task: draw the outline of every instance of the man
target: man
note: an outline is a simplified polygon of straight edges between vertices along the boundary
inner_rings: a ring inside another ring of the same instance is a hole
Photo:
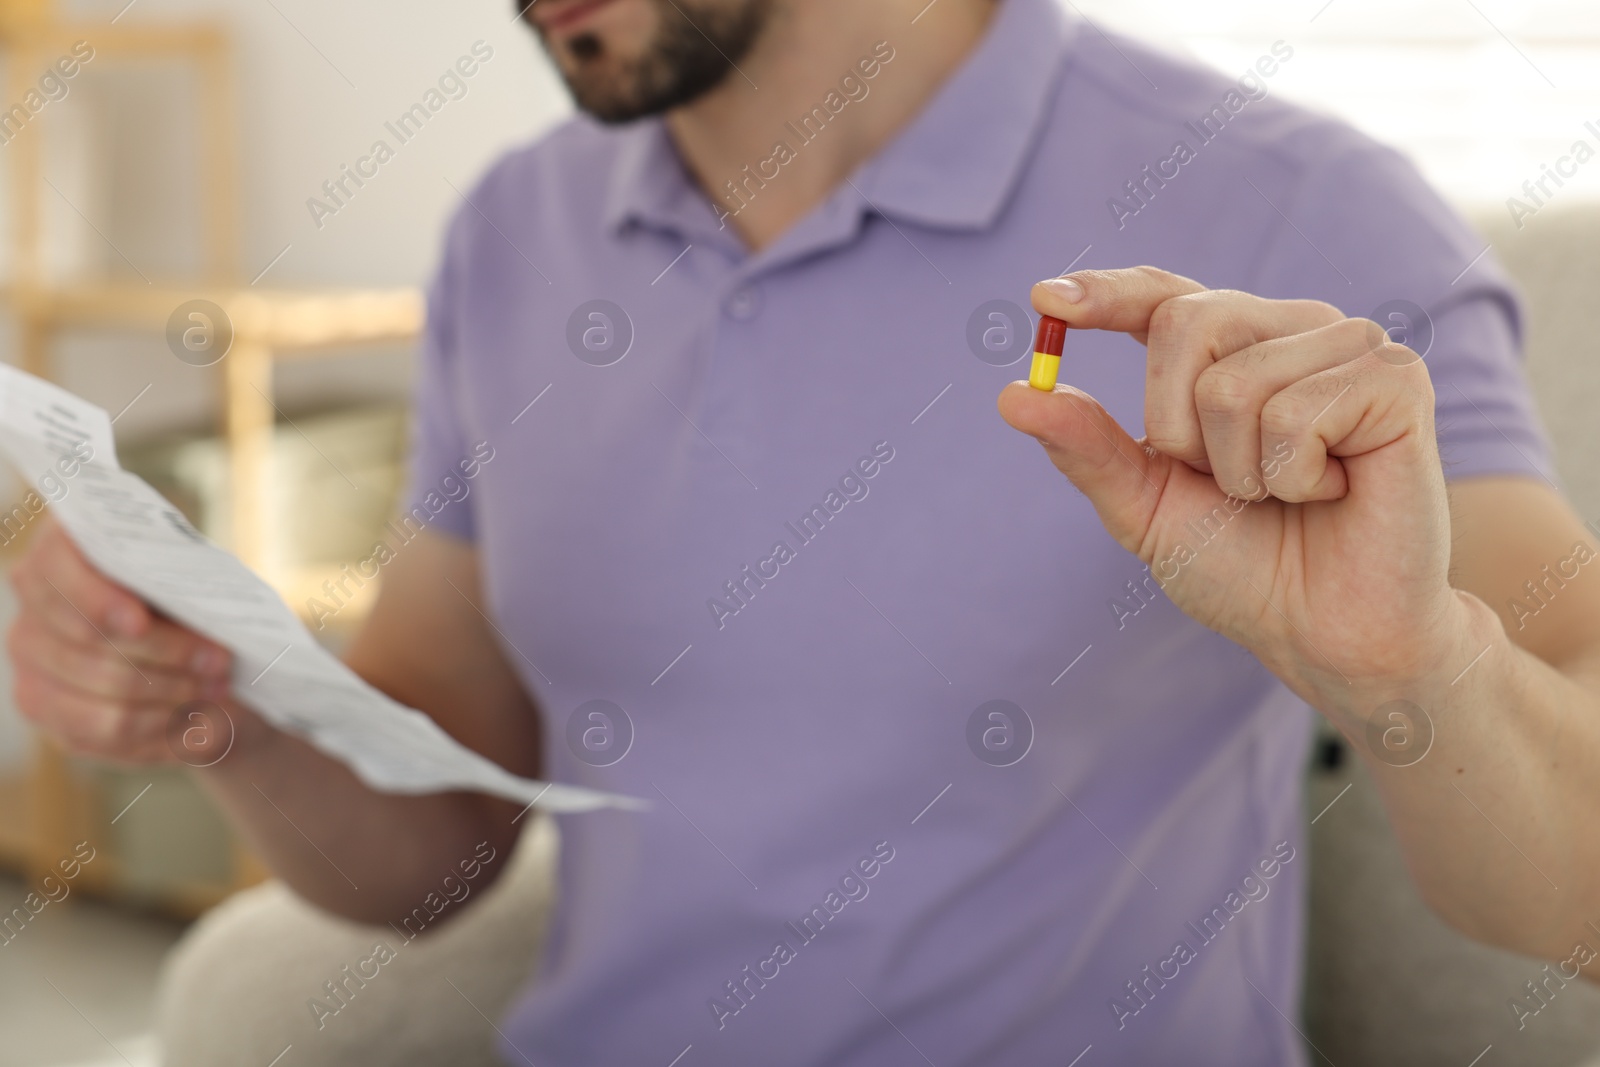
[[[1304,1063],[1295,1028],[1306,859],[1297,797],[1312,704],[1349,736],[1376,774],[1421,888],[1443,916],[1472,934],[1551,959],[1569,959],[1598,906],[1600,847],[1584,828],[1600,787],[1600,594],[1593,579],[1542,570],[1593,552],[1559,494],[1516,361],[1516,309],[1499,269],[1394,154],[1271,98],[1271,79],[1295,52],[1278,41],[1238,80],[1205,73],[1065,17],[1050,0],[542,0],[527,12],[586,112],[493,168],[452,224],[431,305],[416,415],[412,505],[430,529],[385,564],[381,600],[348,659],[365,677],[512,769],[647,797],[653,810],[562,818],[561,898],[537,978],[500,1028],[510,1063],[1007,1064],[1092,1063]],[[274,869],[313,903],[367,921],[404,916],[478,840],[508,851],[517,810],[481,796],[381,797],[323,756],[228,705],[241,724],[233,752],[203,777]],[[175,702],[225,698],[226,659],[97,577],[54,531],[19,569],[18,696],[27,714],[86,753],[156,759]],[[1065,493],[989,406],[1030,346],[1012,295],[1066,267],[1148,263],[1175,271],[1079,272],[1036,289],[1036,307],[1071,322],[1064,378],[1086,392],[1005,386],[1001,408],[1081,490]],[[494,449],[465,500],[430,508],[429,491],[484,445]],[[1359,318],[1395,300],[1414,304],[1410,350]]]

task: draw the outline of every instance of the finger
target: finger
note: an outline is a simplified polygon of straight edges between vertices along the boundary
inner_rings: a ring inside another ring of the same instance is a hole
[[[1255,343],[1204,367],[1194,383],[1187,417],[1198,420],[1201,450],[1218,486],[1227,494],[1246,499],[1259,499],[1268,492],[1262,481],[1264,454],[1261,450],[1260,415],[1268,399],[1302,379],[1359,358],[1386,341],[1381,329],[1371,321],[1338,317],[1332,324]],[[1318,306],[1308,301],[1307,313],[1314,315]]]
[[[59,526],[53,526],[44,533],[31,569],[62,596],[97,630],[116,637],[135,638],[143,635],[154,620],[151,611],[137,596],[115,584],[100,574]]]
[[[1420,360],[1405,361],[1408,350],[1393,344],[1340,366],[1300,380],[1273,396],[1263,408],[1260,425],[1262,450],[1287,457],[1267,481],[1273,495],[1289,502],[1323,501],[1344,498],[1365,462],[1396,449],[1409,450],[1404,463],[1389,466],[1381,498],[1375,498],[1373,507],[1388,507],[1388,498],[1423,499],[1441,482],[1433,424],[1434,393],[1425,367]]]
[[[201,698],[214,699],[226,695],[226,681],[162,668],[147,664],[141,666],[112,646],[102,642],[86,646],[63,640],[42,627],[14,627],[9,636],[8,647],[14,662],[46,673],[64,686],[91,696],[114,700],[176,704]]]
[[[1268,340],[1309,332],[1344,319],[1343,314],[1329,304],[1307,300],[1268,300],[1233,290],[1197,292],[1169,299],[1152,312],[1148,334],[1145,429],[1149,443],[1162,452],[1194,465],[1218,469],[1203,432],[1203,420],[1199,407],[1207,398],[1200,386],[1232,355]],[[1230,406],[1243,398],[1263,400],[1288,380],[1265,392],[1225,373],[1208,384],[1220,387],[1217,399]],[[1284,348],[1262,354],[1282,356]],[[1256,434],[1249,434],[1253,449]]]
[[[38,569],[37,560],[28,556],[10,569],[9,578],[21,608],[17,625],[26,624],[46,627],[65,639],[87,642],[103,639],[103,633],[46,581]]]
[[[1142,343],[1146,340],[1151,315],[1164,302],[1176,297],[1204,291],[1205,287],[1190,279],[1154,267],[1142,266],[1115,270],[1087,270],[1037,283],[1031,293],[1034,308],[1042,314],[1061,319],[1074,328],[1107,330],[1129,333]]]
[[[173,758],[165,736],[173,708],[163,704],[127,704],[90,696],[64,686],[41,672],[28,671],[17,674],[15,688],[18,707],[40,728],[76,753],[95,757],[142,763],[165,762]]]
[[[999,412],[1011,426],[1040,440],[1053,464],[1093,503],[1104,526],[1125,549],[1138,553],[1150,526],[1160,495],[1160,474],[1148,453],[1089,394],[1062,384],[1046,394],[1022,382],[1012,382],[999,397]]]
[[[140,666],[189,671],[209,677],[226,677],[231,667],[231,657],[227,650],[172,622],[155,617],[138,638],[113,639],[113,632],[96,622],[66,595],[65,589],[45,572],[41,562],[30,557],[13,568],[11,578],[23,610],[17,624],[43,627],[64,640],[87,646],[102,644],[114,647]]]

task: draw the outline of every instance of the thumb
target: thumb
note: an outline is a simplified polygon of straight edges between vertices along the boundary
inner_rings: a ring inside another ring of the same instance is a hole
[[[1092,396],[1070,386],[1060,385],[1048,394],[1019,381],[1006,386],[998,400],[999,413],[1011,426],[1038,439],[1054,465],[1089,499],[1109,533],[1128,551],[1138,553],[1153,520],[1170,463],[1166,457],[1150,452],[1133,439]]]

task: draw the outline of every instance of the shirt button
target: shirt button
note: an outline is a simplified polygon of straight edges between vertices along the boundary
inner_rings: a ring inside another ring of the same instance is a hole
[[[748,285],[738,289],[727,298],[724,304],[724,310],[729,317],[739,321],[748,321],[754,318],[759,312],[761,304],[761,297],[759,288],[753,285]]]

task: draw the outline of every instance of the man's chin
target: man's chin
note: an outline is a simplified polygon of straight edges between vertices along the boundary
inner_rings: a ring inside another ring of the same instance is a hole
[[[602,125],[618,126],[662,113],[662,109],[647,109],[625,104],[618,104],[612,101],[594,102],[575,97],[575,103],[578,110]]]
[[[600,61],[576,73],[564,73],[564,80],[577,108],[601,123],[615,125],[662,114],[695,101],[724,82],[732,69],[717,74],[703,69],[696,78],[665,81],[650,78],[647,72],[613,61]]]
[[[630,80],[625,72],[586,71],[582,76],[566,78],[566,85],[578,110],[603,124],[618,125],[661,113],[666,109],[653,100],[642,98],[640,94],[626,92],[621,89]]]
[[[730,4],[720,19],[699,12],[693,23],[675,5],[644,9],[668,12],[646,26],[635,4],[610,3],[601,8],[594,25],[570,35],[540,33],[578,108],[601,123],[618,124],[660,114],[690,103],[723,84],[733,73],[735,63],[747,53],[766,23],[770,0],[746,0],[741,4]]]

